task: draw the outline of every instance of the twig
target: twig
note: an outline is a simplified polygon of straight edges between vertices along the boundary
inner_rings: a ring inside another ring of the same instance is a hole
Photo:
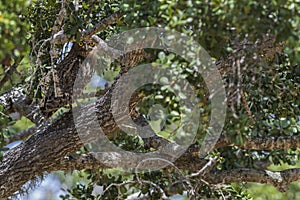
[[[38,127],[34,126],[32,127],[31,127],[25,130],[21,131],[16,134],[11,138],[6,138],[5,141],[6,144],[10,144],[11,143],[19,140],[23,140],[34,133],[37,129],[37,128]]]
[[[11,66],[9,68],[0,82],[0,88],[3,88],[4,85],[14,72],[22,60],[24,56],[21,57],[15,61],[15,63]]]
[[[208,162],[207,162],[205,166],[201,168],[198,172],[194,173],[193,173],[187,177],[190,178],[197,176],[204,176],[206,172],[210,170],[212,166],[215,166],[213,165],[217,162],[218,158],[211,158],[211,156]]]
[[[91,38],[92,36],[93,35],[106,28],[110,25],[114,23],[123,16],[123,13],[119,10],[110,16],[104,19],[99,23],[95,25],[92,29],[85,31],[82,32],[82,39],[87,40]]]

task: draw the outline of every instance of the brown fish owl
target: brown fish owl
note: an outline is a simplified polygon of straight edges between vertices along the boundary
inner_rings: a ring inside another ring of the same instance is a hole
[[[82,63],[97,44],[93,41],[81,41],[77,43],[73,43],[72,47],[70,51],[64,59],[58,64],[51,69],[47,75],[43,78],[42,89],[44,95],[40,104],[40,108],[44,116],[47,118],[51,117],[59,108],[63,107],[67,107],[69,108],[72,103],[73,87],[79,69]],[[84,88],[77,88],[78,90],[82,90]]]

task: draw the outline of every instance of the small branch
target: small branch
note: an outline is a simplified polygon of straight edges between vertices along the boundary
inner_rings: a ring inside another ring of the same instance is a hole
[[[5,111],[9,113],[16,112],[20,113],[21,115],[26,117],[30,120],[37,125],[39,125],[46,122],[46,121],[39,109],[39,107],[35,102],[30,100],[25,93],[24,89],[20,87],[15,87],[6,92],[1,95],[0,96],[0,105],[2,105],[3,106]]]
[[[241,147],[241,148],[246,149],[266,150],[286,149],[297,148],[299,148],[300,146],[300,135],[296,135],[294,136],[280,136],[272,137],[252,138],[245,141]]]
[[[188,176],[189,178],[193,177],[198,176],[204,177],[205,174],[212,169],[212,168],[216,163],[218,159],[216,158],[210,158],[208,162],[206,163],[204,167],[202,167],[199,171]]]
[[[91,38],[92,36],[93,35],[108,27],[110,25],[114,23],[118,20],[123,16],[123,14],[120,10],[116,12],[108,17],[104,19],[99,23],[95,25],[92,29],[85,31],[82,32],[82,38],[83,40],[87,40]]]
[[[240,148],[244,149],[263,150],[269,150],[284,149],[299,148],[300,146],[300,135],[295,135],[291,136],[277,136],[250,138],[244,140],[243,144],[239,146]],[[234,143],[230,141],[229,137],[223,136],[221,136],[219,140],[215,146],[215,148],[218,148],[226,146],[238,146],[234,144]]]
[[[5,138],[5,144],[9,144],[16,141],[20,140],[24,140],[25,139],[31,135],[35,132],[37,131],[37,127],[36,126],[32,126],[34,127],[31,127],[25,130],[21,131],[17,133],[12,137],[10,138]]]
[[[93,27],[93,28],[86,31],[83,31],[81,34],[81,40],[88,40],[92,38],[92,36],[108,27],[110,25],[114,23],[123,16],[123,13],[121,11],[117,11],[117,12],[108,17],[104,19]],[[68,37],[66,36],[62,30],[55,34],[54,34],[53,38],[51,41],[52,44],[62,44],[66,43],[70,41]]]
[[[215,184],[229,184],[235,182],[254,182],[258,183],[271,184],[276,187],[279,191],[283,192],[287,190],[287,188],[288,184],[294,181],[299,181],[300,179],[300,168],[290,169],[285,170],[278,172],[273,172],[266,170],[258,170],[254,169],[240,168],[242,169],[223,170],[210,173],[209,175],[205,177],[205,180],[210,183]]]
[[[15,63],[11,66],[9,68],[0,82],[0,88],[3,88],[4,85],[14,72],[17,68],[23,58],[22,56],[20,59],[19,57],[19,59],[15,61]]]

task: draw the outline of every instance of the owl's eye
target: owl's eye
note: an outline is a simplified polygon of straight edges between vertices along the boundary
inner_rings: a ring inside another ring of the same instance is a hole
[[[78,44],[81,48],[83,46],[83,42],[79,42]]]
[[[89,46],[94,47],[95,45],[95,43],[94,42],[90,42],[89,45]]]

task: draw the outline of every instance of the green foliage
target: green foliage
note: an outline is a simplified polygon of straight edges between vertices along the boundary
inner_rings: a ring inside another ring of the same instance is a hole
[[[281,1],[269,0],[264,2],[251,0],[251,1],[246,0],[240,1],[214,0],[192,1],[164,0],[149,2],[144,1],[140,2],[127,0],[121,7],[129,13],[123,21],[131,22],[123,29],[131,28],[153,26],[163,27],[176,30],[192,36],[209,52],[211,56],[216,57],[224,56],[230,48],[228,45],[230,40],[238,36],[242,38],[247,35],[251,40],[259,38],[266,33],[269,32],[277,36],[278,41],[289,40],[289,52],[297,62],[299,58],[299,49],[296,47],[299,46],[299,17],[300,11],[299,2],[295,0]]]
[[[0,62],[4,62],[5,59],[9,59],[11,57],[15,58],[24,55],[28,54],[28,46],[27,41],[28,35],[29,25],[26,20],[25,15],[27,10],[26,9],[29,4],[29,2],[25,0],[18,0],[16,1],[1,1],[0,4],[0,45],[1,43],[0,50]]]

